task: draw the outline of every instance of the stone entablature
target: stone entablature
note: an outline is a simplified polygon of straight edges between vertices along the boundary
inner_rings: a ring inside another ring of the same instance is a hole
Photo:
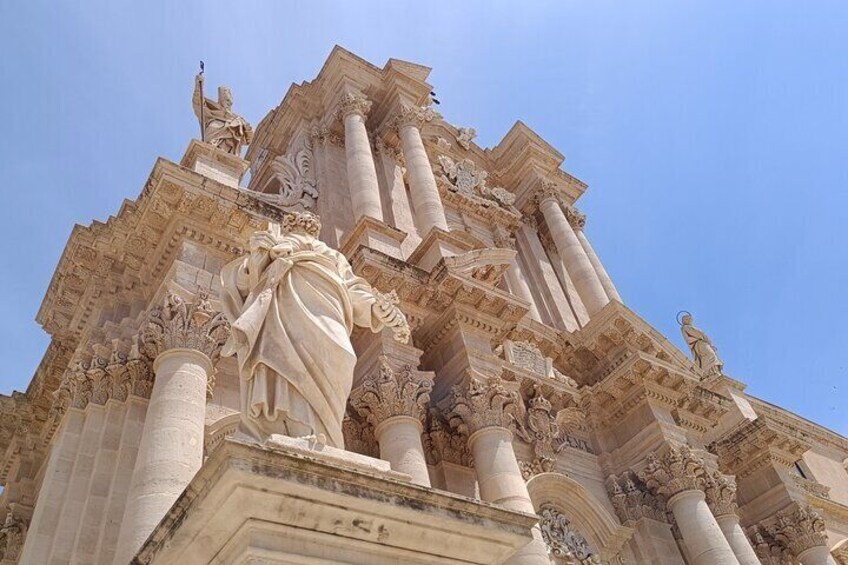
[[[787,429],[765,416],[760,416],[755,420],[746,422],[737,430],[713,444],[709,449],[717,454],[722,467],[740,477],[747,477],[767,465],[777,465],[783,467],[792,467],[795,463],[811,446],[810,439],[801,432]]]

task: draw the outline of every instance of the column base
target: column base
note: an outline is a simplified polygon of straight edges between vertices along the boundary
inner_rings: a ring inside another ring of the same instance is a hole
[[[471,563],[478,564],[502,563],[512,554],[534,540],[532,530],[536,516],[479,503],[460,496],[396,481],[380,472],[338,467],[336,462],[327,460],[321,452],[295,451],[283,444],[260,445],[231,438],[222,442],[147,541],[136,558],[138,563],[199,565],[215,561],[234,563],[257,561],[283,563],[338,561],[362,565]]]
[[[432,228],[430,232],[426,235],[416,249],[409,255],[408,262],[417,266],[426,271],[431,271],[436,264],[443,258],[458,255],[471,250],[472,246],[462,238],[450,232],[442,230],[439,228]]]
[[[381,252],[396,259],[403,260],[401,245],[406,238],[408,234],[374,218],[365,216],[360,218],[354,227],[340,245],[340,250],[346,257],[350,257],[361,245]]]

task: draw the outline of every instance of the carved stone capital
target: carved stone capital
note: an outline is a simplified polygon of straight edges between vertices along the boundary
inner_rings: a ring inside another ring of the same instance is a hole
[[[348,92],[342,96],[339,106],[339,115],[342,120],[349,115],[354,113],[363,117],[363,120],[367,116],[372,106],[372,102],[363,95],[361,94]]]
[[[611,502],[620,520],[624,524],[646,518],[668,522],[666,504],[654,494],[639,478],[636,474],[630,471],[626,471],[617,477],[611,474],[607,479],[606,484]]]
[[[704,477],[704,489],[707,503],[712,511],[714,516],[735,515],[738,506],[736,494],[737,488],[734,477],[721,474],[717,472],[707,473]]]
[[[567,220],[573,229],[576,231],[582,230],[585,226],[586,222],[586,215],[582,213],[573,206],[565,206],[565,215]]]
[[[400,416],[409,416],[421,422],[425,417],[433,382],[432,375],[416,371],[408,364],[397,372],[392,368],[385,356],[380,356],[379,370],[371,373],[358,388],[353,391],[350,397],[350,404],[357,413],[376,429],[380,424],[393,417]]]
[[[788,549],[796,556],[809,549],[818,546],[827,546],[828,541],[825,529],[825,521],[818,511],[806,505],[799,506],[793,510],[783,510],[777,513],[771,521],[765,524],[766,531],[778,542]]]
[[[470,436],[476,432],[489,427],[512,429],[520,410],[520,400],[517,390],[496,375],[488,378],[482,378],[475,376],[468,376],[464,382],[453,386],[447,398],[448,420],[452,427]]]
[[[543,180],[534,193],[533,198],[537,206],[541,206],[545,201],[552,200],[559,204],[560,190],[557,184],[548,180]]]
[[[681,492],[689,490],[700,490],[703,485],[703,478],[706,473],[703,460],[695,456],[688,446],[672,446],[661,458],[652,453],[648,455],[646,467],[637,475],[651,491],[668,499]]]
[[[428,464],[436,465],[442,462],[468,467],[473,467],[473,458],[468,446],[468,436],[452,429],[438,409],[431,407],[429,415],[429,431],[422,437]]]
[[[187,303],[178,295],[169,291],[162,306],[153,308],[150,312],[142,333],[142,343],[149,356],[153,359],[167,350],[180,348],[196,350],[207,355],[213,363],[218,359],[222,345],[229,335],[229,324],[222,313],[214,311],[209,301],[209,294],[201,290],[193,302]]]
[[[394,122],[395,127],[399,130],[408,126],[412,126],[420,129],[426,123],[436,120],[442,119],[441,114],[431,107],[407,106],[402,106]]]

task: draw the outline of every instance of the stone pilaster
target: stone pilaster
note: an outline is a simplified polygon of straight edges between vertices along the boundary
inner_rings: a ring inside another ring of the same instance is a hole
[[[222,314],[213,310],[207,293],[200,293],[191,304],[169,291],[164,305],[151,311],[142,335],[143,345],[154,360],[153,365],[155,376],[116,550],[116,562],[129,562],[201,466],[203,454],[206,400],[210,390],[210,382],[221,347],[229,334],[229,325]]]
[[[371,373],[352,393],[349,401],[354,410],[371,425],[380,448],[380,456],[391,463],[392,469],[410,475],[414,483],[430,487],[428,470],[421,436],[433,381],[432,374],[415,371],[409,364],[396,371],[391,366],[385,356],[381,356],[379,370]]]
[[[365,123],[366,118],[373,104],[361,94],[349,92],[342,96],[339,107],[339,115],[343,122],[345,131],[345,145],[347,176],[355,222],[367,217],[382,221],[383,215],[375,164]]]

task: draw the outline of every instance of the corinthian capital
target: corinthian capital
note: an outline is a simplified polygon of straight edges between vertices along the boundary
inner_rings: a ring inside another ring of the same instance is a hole
[[[790,550],[796,557],[804,551],[817,546],[827,546],[828,541],[823,518],[819,512],[808,506],[799,506],[792,511],[786,510],[779,511],[772,521],[765,526],[766,530],[780,543]]]
[[[179,296],[169,291],[162,306],[153,308],[150,312],[142,333],[142,343],[149,356],[154,359],[160,354],[171,349],[191,349],[204,353],[214,362],[219,358],[221,348],[229,334],[229,324],[222,313],[213,310],[207,291],[200,291],[193,302],[187,303]]]
[[[565,206],[565,215],[567,220],[571,226],[575,230],[581,230],[585,227],[586,221],[586,215],[580,212],[579,210],[572,206]]]
[[[347,92],[342,96],[339,107],[339,114],[342,119],[351,114],[355,113],[365,118],[369,112],[372,106],[372,102],[367,99],[363,94]]]
[[[435,120],[442,119],[441,114],[431,107],[409,106],[402,106],[398,115],[395,119],[395,126],[399,130],[404,127],[409,126],[420,128],[426,123]]]
[[[350,397],[350,403],[357,413],[376,429],[381,423],[393,417],[408,416],[422,422],[425,416],[433,383],[432,375],[416,371],[409,365],[404,366],[400,371],[396,371],[390,366],[386,357],[381,355],[379,370],[369,375],[359,387],[353,391]]]
[[[477,431],[490,427],[498,427],[512,429],[516,417],[520,411],[520,399],[517,391],[497,375],[489,378],[480,378],[476,376],[468,376],[464,382],[456,385],[452,388],[446,400],[448,421],[452,427],[469,436]]]
[[[705,469],[703,460],[695,456],[688,446],[672,446],[661,458],[653,454],[648,455],[646,467],[637,475],[652,492],[668,498],[687,490],[701,490],[704,481]]]
[[[734,477],[715,472],[716,473],[707,473],[704,478],[704,487],[707,503],[716,517],[721,516],[735,514],[737,509],[737,500],[736,495],[737,487]]]
[[[548,200],[553,200],[559,203],[560,194],[560,190],[558,186],[555,182],[546,179],[542,181],[538,188],[535,190],[534,199],[537,205],[540,205]]]

